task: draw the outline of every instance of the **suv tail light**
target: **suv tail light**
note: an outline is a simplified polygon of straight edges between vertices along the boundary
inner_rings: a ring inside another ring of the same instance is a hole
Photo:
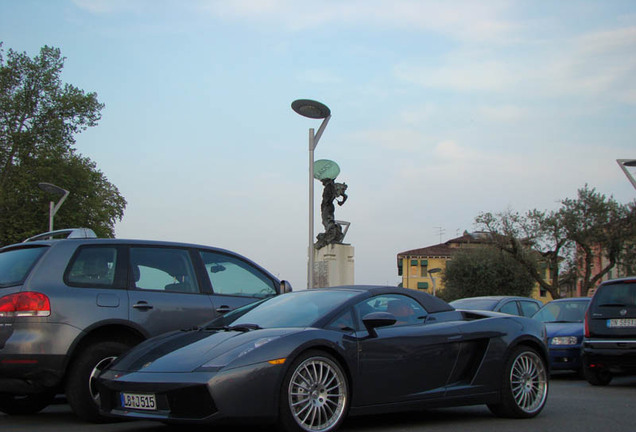
[[[36,316],[38,317],[49,316],[51,311],[49,298],[45,295],[41,293],[28,291],[7,295],[0,298],[0,317],[13,317]]]
[[[584,336],[585,338],[589,338],[590,337],[589,320],[589,314],[590,314],[589,309],[589,307],[585,314],[584,323]]]

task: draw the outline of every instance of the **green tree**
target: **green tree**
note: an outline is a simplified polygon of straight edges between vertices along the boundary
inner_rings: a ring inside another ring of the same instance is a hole
[[[634,257],[632,252],[636,241],[636,203],[624,205],[586,186],[578,191],[577,199],[563,199],[561,208],[553,211],[532,210],[524,214],[509,210],[498,214],[482,213],[475,219],[479,229],[490,233],[495,246],[508,254],[523,266],[531,277],[544,289],[550,292],[553,298],[560,298],[561,287],[572,283],[575,279],[580,281],[584,293],[597,284],[600,279],[619,263],[625,268],[633,268]],[[606,259],[607,264],[601,269],[592,270],[591,264],[601,255]],[[549,277],[547,279],[539,264],[547,265]]]
[[[48,202],[53,198],[38,189],[38,182],[50,182],[72,192],[56,216],[56,227],[82,226],[92,228],[101,236],[112,236],[114,223],[122,218],[126,202],[119,192],[96,167],[95,163],[75,152],[75,135],[90,127],[97,125],[103,105],[98,101],[96,93],[87,93],[69,84],[62,83],[61,77],[64,61],[59,49],[45,46],[40,51],[39,55],[31,58],[25,53],[19,53],[9,49],[6,56],[0,42],[0,245],[19,241],[30,235],[47,230],[48,224]]]
[[[507,254],[494,247],[480,247],[461,250],[455,254],[448,263],[443,277],[445,288],[439,295],[446,300],[451,301],[459,298],[490,295],[504,295],[529,296],[534,285],[534,281],[520,264]]]

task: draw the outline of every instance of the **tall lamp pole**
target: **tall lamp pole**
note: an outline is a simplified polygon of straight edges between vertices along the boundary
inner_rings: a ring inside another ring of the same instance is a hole
[[[440,268],[433,268],[427,271],[432,281],[433,287],[433,296],[437,295],[436,294],[436,278],[433,274],[441,272],[442,269]]]
[[[636,160],[624,159],[617,159],[617,162],[635,189],[636,189],[636,180],[633,175],[629,171],[626,167],[636,167]]]
[[[56,204],[52,201],[50,201],[49,206],[49,231],[53,231],[53,225],[54,217],[57,212],[69,194],[70,192],[58,186],[54,185],[50,183],[43,183],[38,183],[38,187],[45,192],[50,193],[56,195],[61,195],[61,199]]]
[[[317,101],[305,99],[300,99],[292,102],[291,106],[294,111],[302,116],[314,119],[324,119],[316,134],[313,128],[309,128],[309,225],[308,241],[309,245],[308,254],[308,266],[307,289],[313,288],[314,246],[314,151],[331,117],[331,111],[327,106]]]

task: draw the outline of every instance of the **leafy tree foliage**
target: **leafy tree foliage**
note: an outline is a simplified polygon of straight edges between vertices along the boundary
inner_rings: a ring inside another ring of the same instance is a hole
[[[38,188],[38,182],[49,182],[72,192],[55,217],[56,228],[83,226],[91,228],[100,236],[112,236],[114,223],[122,218],[126,202],[119,192],[96,167],[95,163],[77,153],[73,148],[76,134],[97,124],[103,104],[98,101],[96,93],[87,93],[69,84],[63,84],[60,77],[65,62],[59,49],[44,46],[37,57],[31,58],[25,53],[19,53],[9,49],[6,58],[0,42],[0,245],[19,241],[31,235],[48,230],[49,201],[56,201],[60,197],[51,196]]]
[[[483,213],[476,218],[476,222],[480,229],[490,233],[494,245],[518,261],[541,287],[550,292],[553,298],[560,298],[560,287],[575,280],[579,280],[584,293],[596,285],[601,278],[620,263],[625,269],[634,267],[634,257],[633,253],[636,242],[636,201],[624,206],[613,199],[597,192],[587,186],[579,190],[577,199],[566,199],[561,202],[562,207],[554,211],[531,210],[524,215],[510,210],[499,214]],[[592,270],[592,263],[600,256],[604,257],[606,263],[603,268]],[[549,277],[546,281],[538,263],[542,263],[549,268]]]
[[[529,296],[534,285],[534,281],[520,264],[510,256],[493,247],[481,247],[477,248],[468,248],[461,250],[454,255],[452,260],[448,262],[443,277],[445,288],[439,295],[447,301],[451,301],[460,298],[490,295],[504,295]]]

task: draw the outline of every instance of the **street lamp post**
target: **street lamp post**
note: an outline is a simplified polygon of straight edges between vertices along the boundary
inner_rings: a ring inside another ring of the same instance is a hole
[[[433,287],[433,296],[437,295],[436,294],[436,279],[433,275],[433,274],[441,272],[442,269],[440,268],[433,268],[427,271],[432,281]]]
[[[309,245],[308,254],[308,266],[307,289],[313,288],[314,247],[314,151],[331,117],[331,110],[325,105],[316,101],[303,99],[293,101],[291,106],[294,111],[302,116],[314,119],[324,119],[316,134],[313,128],[309,128],[309,223],[309,228],[308,241]]]
[[[624,159],[617,159],[617,162],[635,189],[636,189],[636,180],[633,175],[629,172],[628,167],[636,167],[636,160]]]
[[[45,192],[53,194],[62,196],[56,205],[53,201],[50,201],[49,206],[49,231],[53,231],[53,225],[54,217],[57,212],[69,194],[70,192],[58,186],[54,185],[50,183],[43,183],[38,183],[38,187]]]

